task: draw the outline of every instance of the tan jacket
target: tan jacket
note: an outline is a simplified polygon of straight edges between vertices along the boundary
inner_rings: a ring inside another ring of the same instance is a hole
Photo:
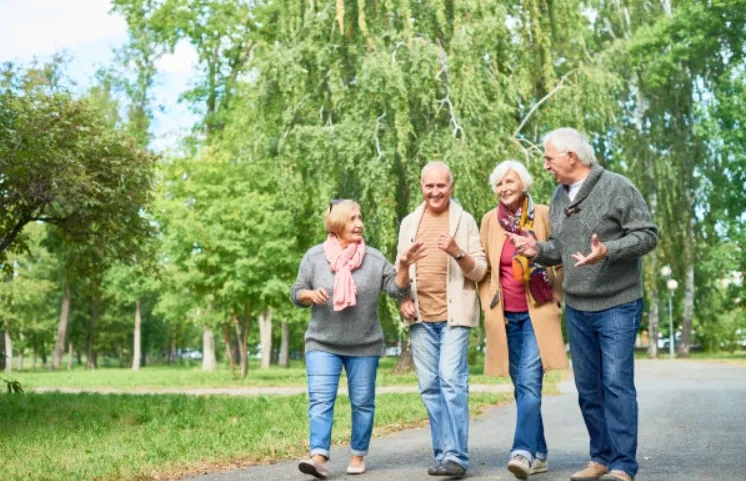
[[[480,230],[482,245],[486,253],[491,268],[480,285],[480,293],[482,308],[485,312],[485,326],[487,347],[484,371],[487,375],[508,377],[509,373],[508,347],[506,331],[502,289],[500,283],[500,260],[503,247],[507,239],[505,231],[497,220],[497,207],[483,216]],[[561,301],[562,270],[560,266],[547,269],[554,294],[555,302],[548,302],[534,307],[527,296],[529,313],[538,344],[544,370],[564,368],[568,366],[561,330],[561,311],[559,305]],[[550,230],[548,206],[535,205],[534,231],[539,241],[547,241]],[[491,309],[490,304],[498,290],[500,294],[500,301]]]
[[[484,251],[482,250],[478,227],[473,217],[462,208],[459,204],[452,200],[449,205],[449,234],[453,237],[460,248],[474,259],[475,265],[473,269],[465,275],[454,258],[448,258],[446,287],[448,318],[448,324],[456,326],[478,327],[480,316],[478,300],[477,284],[484,276],[487,270],[487,263]],[[397,258],[414,243],[419,225],[425,210],[424,201],[415,211],[404,218],[400,227]],[[407,323],[422,322],[419,307],[416,280],[416,263],[410,266],[411,291],[416,313],[416,319]]]

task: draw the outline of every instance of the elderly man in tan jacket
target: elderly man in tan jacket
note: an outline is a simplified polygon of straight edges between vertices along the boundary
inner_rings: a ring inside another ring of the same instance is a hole
[[[443,162],[430,162],[422,169],[421,185],[424,201],[417,209],[403,220],[399,234],[398,252],[403,252],[415,242],[423,242],[426,256],[410,267],[411,289],[412,297],[401,303],[401,315],[410,325],[412,353],[419,384],[420,396],[428,412],[435,463],[428,470],[429,475],[463,477],[468,467],[468,369],[467,356],[470,328],[478,326],[480,317],[477,283],[482,280],[487,270],[486,257],[482,249],[479,230],[473,217],[452,199],[453,179],[450,169]]]

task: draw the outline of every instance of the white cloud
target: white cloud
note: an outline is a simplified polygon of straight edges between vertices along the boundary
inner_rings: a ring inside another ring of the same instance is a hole
[[[181,40],[176,46],[174,53],[163,57],[158,61],[157,66],[158,70],[165,73],[179,74],[184,73],[191,73],[198,62],[197,54],[192,45],[185,40]]]
[[[0,5],[0,61],[18,60],[27,61],[33,56],[44,56],[65,49],[72,50],[84,44],[96,41],[120,37],[127,33],[127,25],[123,18],[109,13],[111,6],[109,0],[1,0]]]

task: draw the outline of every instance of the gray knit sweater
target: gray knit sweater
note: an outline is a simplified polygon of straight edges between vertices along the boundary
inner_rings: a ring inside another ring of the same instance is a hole
[[[642,266],[641,257],[655,248],[657,243],[657,228],[653,223],[645,201],[634,185],[626,177],[607,171],[599,165],[594,165],[572,203],[563,186],[558,187],[553,194],[550,205],[551,236],[547,242],[538,244],[538,254],[534,259],[538,264],[549,265],[563,264],[565,270],[563,285],[566,304],[575,309],[585,311],[601,311],[642,297]],[[591,249],[591,236],[595,233],[608,249],[607,257],[597,264],[576,267],[572,254],[579,252],[587,255]]]
[[[334,275],[325,256],[322,243],[308,250],[301,261],[297,279],[290,292],[291,302],[300,307],[304,307],[299,300],[300,290],[324,288],[331,298],[323,304],[311,306],[311,319],[305,335],[305,351],[323,351],[346,356],[382,356],[384,352],[384,339],[378,316],[378,308],[379,298],[382,291],[394,297],[401,299],[409,294],[409,285],[402,289],[396,283],[396,270],[377,249],[367,246],[364,258],[359,268],[353,271],[352,276],[357,286],[356,305],[339,311],[333,311],[333,295]]]

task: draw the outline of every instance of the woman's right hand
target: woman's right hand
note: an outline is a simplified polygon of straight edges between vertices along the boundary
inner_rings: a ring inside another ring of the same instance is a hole
[[[322,304],[329,300],[329,296],[324,288],[320,288],[313,290],[302,290],[299,296],[301,303],[307,306],[314,304]]]

